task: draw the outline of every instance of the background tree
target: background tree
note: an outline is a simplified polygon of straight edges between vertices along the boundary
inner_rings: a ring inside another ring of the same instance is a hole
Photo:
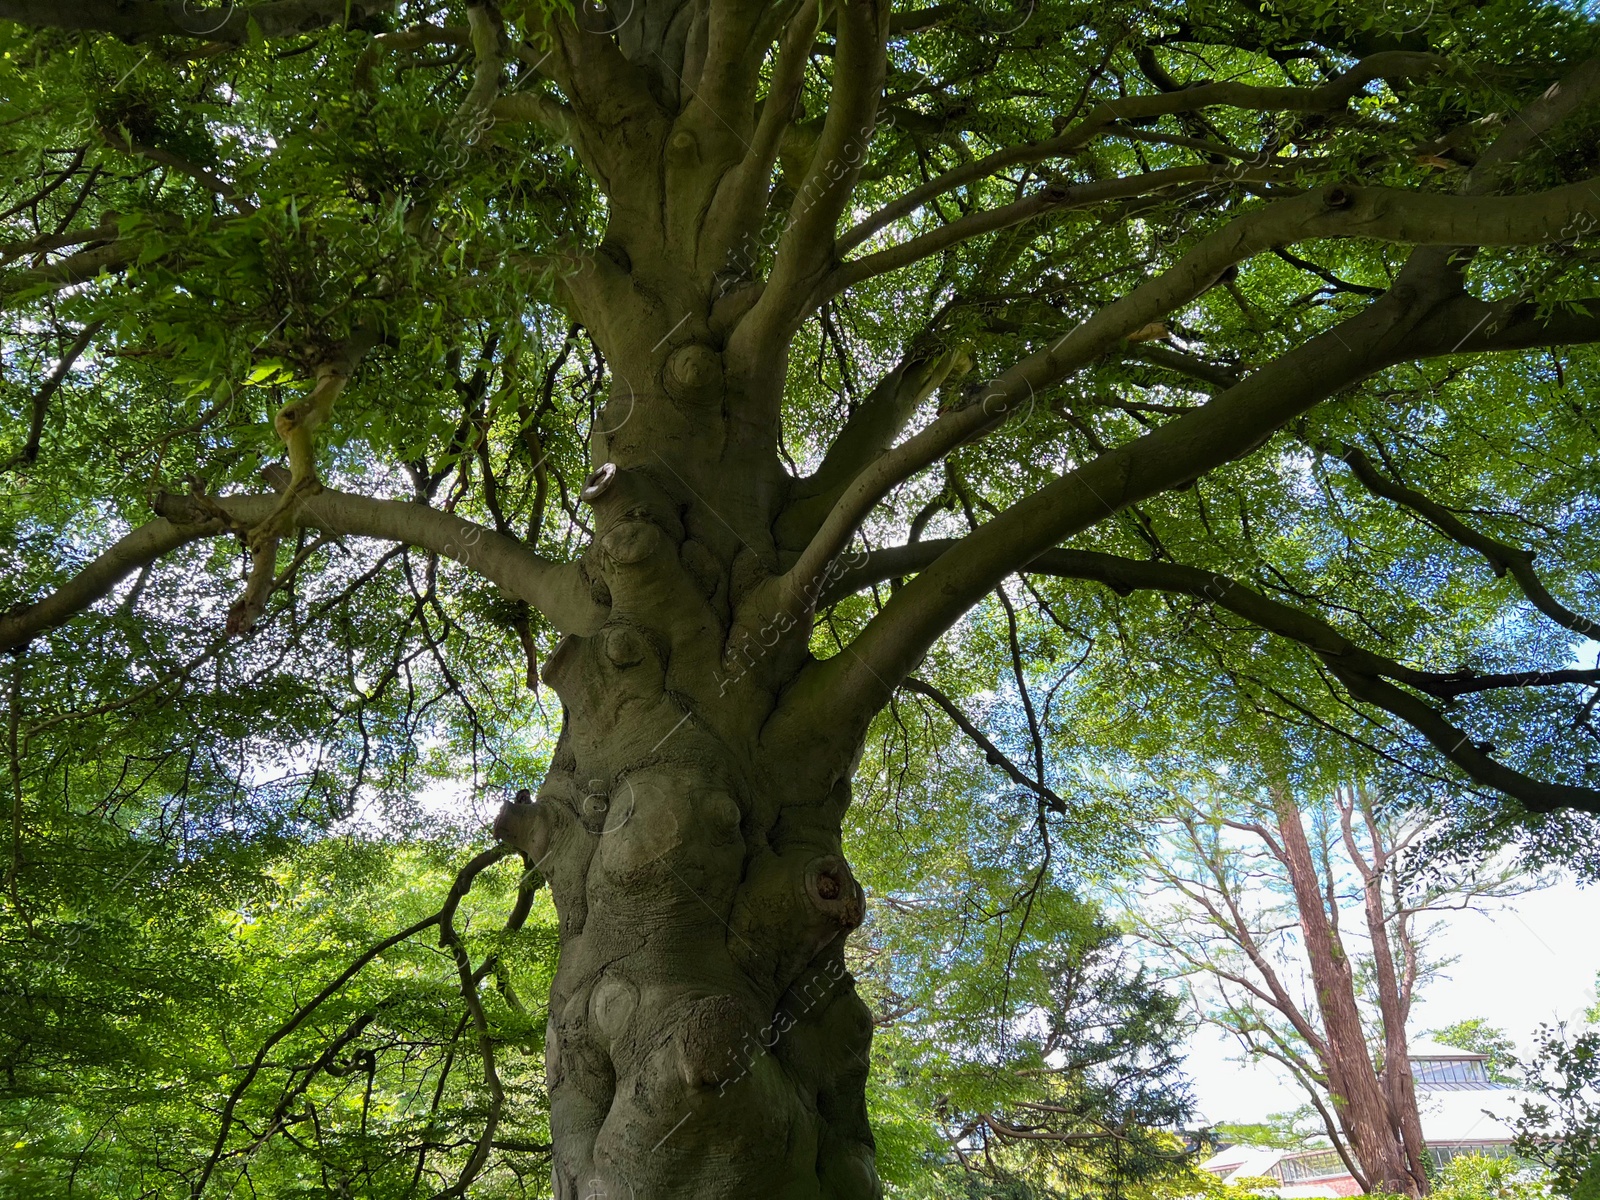
[[[8,937],[3,978],[7,1017],[0,1039],[0,1117],[7,1134],[0,1156],[6,1196],[183,1195],[218,1146],[220,1166],[268,1196],[306,1191],[374,1198],[448,1192],[476,1160],[494,1156],[500,1194],[515,1194],[514,1179],[532,1180],[535,1196],[549,1175],[548,1102],[535,1057],[545,1037],[541,1000],[554,967],[555,914],[509,871],[481,858],[457,875],[458,839],[415,840],[407,846],[331,838],[276,854],[263,867],[254,853],[196,853],[166,858],[148,878],[111,844],[46,877],[63,889],[45,924],[52,937]],[[483,1040],[491,1026],[497,1043],[522,1054],[495,1053]],[[125,895],[94,894],[120,875]]]
[[[1217,1140],[1229,1144],[1245,1143],[1249,1145],[1298,1150],[1314,1146],[1325,1146],[1327,1142],[1322,1116],[1315,1107],[1307,1103],[1291,1111],[1271,1114],[1262,1122],[1220,1122],[1211,1128]]]
[[[1429,819],[1384,813],[1364,786],[1337,787],[1323,797],[1295,798],[1269,777],[1264,785],[1247,769],[1197,779],[1185,792],[1166,839],[1152,840],[1146,860],[1146,885],[1129,896],[1131,927],[1179,972],[1195,978],[1202,1018],[1236,1036],[1250,1057],[1275,1061],[1306,1091],[1333,1145],[1364,1190],[1393,1189],[1397,1181],[1413,1196],[1428,1192],[1425,1149],[1408,1051],[1408,1022],[1419,991],[1447,964],[1430,956],[1426,944],[1437,914],[1505,897],[1532,886],[1512,872],[1487,866],[1469,875],[1419,877],[1407,867],[1406,855],[1427,829]]]
[[[560,947],[544,1044],[555,1186],[564,1194],[874,1196],[880,1189],[865,1100],[872,1022],[843,955],[865,900],[842,843],[861,751],[902,688],[936,704],[1032,797],[1039,856],[1087,801],[1046,759],[1066,711],[1091,712],[1078,744],[1140,754],[1154,729],[1227,730],[1255,712],[1295,730],[1294,763],[1374,757],[1449,811],[1459,848],[1518,841],[1531,855],[1587,855],[1597,773],[1589,750],[1594,670],[1574,661],[1594,611],[1590,344],[1600,333],[1593,269],[1595,28],[1561,5],[1041,5],[1036,9],[726,0],[637,0],[633,7],[300,0],[220,7],[4,1],[6,405],[7,685],[11,808],[7,919],[22,939],[71,919],[50,860],[99,839],[126,854],[307,838],[410,804],[424,772],[459,771],[478,794],[538,793],[503,809],[495,831],[552,890]],[[261,1133],[221,1112],[212,1149],[171,1169],[194,1194],[239,1177]],[[1008,751],[970,715],[1001,670],[1027,737]],[[492,1098],[494,1025],[474,1007],[481,958],[452,952]],[[481,1175],[494,1146],[465,1153],[453,1190]]]
[[[1590,1200],[1600,1193],[1600,1031],[1592,1028],[1570,1033],[1564,1025],[1543,1026],[1536,1032],[1534,1053],[1520,1064],[1524,1086],[1540,1094],[1540,1099],[1523,1102],[1521,1117],[1513,1122],[1517,1135],[1515,1146],[1519,1154],[1546,1167],[1553,1190],[1574,1200]]]
[[[1427,1035],[1443,1045],[1485,1055],[1487,1069],[1493,1081],[1510,1084],[1517,1082],[1516,1074],[1517,1056],[1515,1042],[1503,1029],[1489,1024],[1483,1018],[1468,1018],[1439,1029],[1427,1031]]]
[[[880,1163],[899,1181],[917,1180],[933,1194],[1063,1197],[1148,1189],[1158,1194],[1193,1195],[1195,1174],[1179,1131],[1188,1123],[1192,1098],[1178,1071],[1186,1021],[1177,995],[1159,986],[1106,914],[1085,893],[1112,873],[1104,852],[1117,835],[1107,813],[1080,812],[1082,827],[1053,831],[1044,870],[1031,851],[1037,841],[1036,812],[984,764],[977,747],[943,738],[948,725],[936,705],[905,704],[862,760],[863,793],[850,816],[850,840],[862,882],[876,901],[856,939],[856,967],[875,1015],[873,1108]],[[917,751],[903,772],[893,768],[911,746]]]
[[[1549,1195],[1549,1182],[1538,1170],[1530,1168],[1525,1161],[1513,1158],[1491,1158],[1479,1155],[1457,1155],[1445,1164],[1436,1181],[1432,1195],[1438,1200],[1532,1200]]]

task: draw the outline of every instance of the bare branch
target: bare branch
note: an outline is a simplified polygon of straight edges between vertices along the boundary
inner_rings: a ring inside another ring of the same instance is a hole
[[[593,633],[604,620],[605,610],[591,598],[578,565],[552,563],[521,544],[460,517],[419,504],[371,498],[324,489],[299,501],[292,510],[293,524],[333,534],[375,538],[422,547],[457,561],[496,583],[509,594],[536,607],[563,633]],[[125,577],[189,542],[247,528],[274,512],[282,499],[275,494],[203,498],[163,495],[155,501],[160,517],[131,531],[46,599],[0,617],[0,650],[12,650],[65,621],[109,593]]]
[[[1327,1051],[1322,1033],[1294,1000],[1261,941],[1254,932],[1229,881],[1225,863],[1202,842],[1193,822],[1180,817],[1177,822],[1185,829],[1192,849],[1196,875],[1203,869],[1210,879],[1191,879],[1164,864],[1152,854],[1146,860],[1167,885],[1178,889],[1233,946],[1243,953],[1258,976],[1259,982],[1230,970],[1208,955],[1201,957],[1186,952],[1176,938],[1165,933],[1151,934],[1149,921],[1145,922],[1147,936],[1153,936],[1166,948],[1178,951],[1192,966],[1231,981],[1282,1015],[1319,1057]],[[1203,892],[1212,892],[1218,899],[1214,900]]]

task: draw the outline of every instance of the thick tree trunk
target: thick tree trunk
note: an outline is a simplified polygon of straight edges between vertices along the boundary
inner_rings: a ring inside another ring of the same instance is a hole
[[[561,919],[561,962],[551,993],[546,1065],[551,1097],[557,1195],[563,1198],[872,1197],[878,1194],[864,1095],[872,1024],[843,961],[844,936],[862,920],[863,896],[839,850],[838,822],[849,791],[801,805],[772,805],[784,787],[766,768],[711,736],[668,695],[644,641],[612,629],[558,655],[557,671],[614,700],[613,723],[601,729],[575,714],[535,804],[507,807],[497,830],[532,856],[549,879]]]
[[[867,1200],[880,1194],[864,1097],[873,1022],[844,963],[844,938],[863,920],[864,896],[840,850],[841,820],[850,800],[849,764],[776,738],[769,727],[784,685],[807,660],[808,611],[750,628],[740,603],[777,569],[780,555],[767,531],[776,498],[720,416],[721,356],[701,342],[687,340],[652,351],[663,377],[678,367],[699,385],[678,396],[643,391],[650,363],[621,361],[587,498],[593,506],[596,534],[584,567],[609,616],[597,632],[564,638],[542,672],[563,701],[566,725],[535,801],[505,806],[496,833],[523,850],[549,882],[560,919],[560,964],[552,989],[546,1054],[558,1195],[562,1200],[764,1198]]]
[[[856,733],[823,739],[817,710],[787,702],[808,656],[814,606],[834,563],[813,580],[790,579],[826,510],[779,528],[795,484],[778,459],[779,427],[789,341],[832,258],[832,237],[869,138],[883,76],[889,5],[864,1],[835,9],[840,79],[803,185],[772,247],[759,244],[778,146],[818,18],[802,7],[784,77],[789,90],[757,130],[758,46],[773,40],[793,6],[728,6],[686,42],[675,42],[650,19],[629,24],[617,41],[566,30],[561,45],[571,62],[576,136],[603,176],[609,204],[607,238],[561,279],[572,312],[604,353],[612,385],[591,437],[593,540],[581,565],[605,624],[564,637],[543,671],[564,704],[564,731],[536,801],[504,809],[496,832],[522,849],[549,881],[560,920],[560,962],[551,993],[547,1054],[557,1194],[563,1200],[867,1200],[880,1194],[865,1099],[872,1022],[844,962],[844,938],[863,920],[864,896],[840,850]],[[765,254],[775,256],[764,280],[754,278]],[[678,97],[679,75],[702,83]]]

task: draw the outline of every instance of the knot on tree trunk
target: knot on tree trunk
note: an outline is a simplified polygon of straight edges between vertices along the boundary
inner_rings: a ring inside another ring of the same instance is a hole
[[[601,547],[613,562],[624,565],[633,565],[643,562],[656,548],[660,542],[662,532],[658,526],[647,520],[634,519],[620,522],[614,525],[600,537]]]
[[[721,401],[723,389],[723,369],[720,355],[704,343],[692,342],[676,348],[668,357],[662,376],[663,385],[670,397],[681,405],[708,406]]]
[[[548,805],[537,802],[515,802],[502,805],[493,825],[493,836],[499,841],[511,845],[523,853],[531,863],[538,865],[547,853],[551,834]]]
[[[150,497],[151,508],[159,516],[180,527],[195,527],[209,532],[225,530],[242,532],[245,526],[208,495],[198,491],[189,495],[157,492]]]
[[[837,855],[823,855],[811,861],[805,871],[804,884],[807,895],[815,908],[845,932],[855,929],[864,919],[864,894],[845,860]]]

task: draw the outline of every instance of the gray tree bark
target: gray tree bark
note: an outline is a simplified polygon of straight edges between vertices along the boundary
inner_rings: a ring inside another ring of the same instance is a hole
[[[552,991],[546,1056],[558,1195],[565,1197],[719,1197],[868,1198],[880,1195],[864,1096],[873,1023],[844,962],[845,937],[863,920],[864,898],[840,845],[856,748],[806,745],[770,726],[784,694],[807,665],[811,610],[826,581],[843,569],[832,562],[791,595],[773,587],[798,553],[771,532],[790,495],[775,449],[787,336],[760,354],[741,353],[722,314],[751,304],[726,287],[725,255],[696,262],[660,239],[661,222],[617,219],[608,246],[567,280],[574,310],[604,351],[614,379],[591,449],[597,467],[585,490],[595,535],[580,572],[604,624],[565,637],[542,671],[564,706],[564,729],[549,771],[532,803],[505,807],[496,828],[547,876],[560,918],[561,957]]]

